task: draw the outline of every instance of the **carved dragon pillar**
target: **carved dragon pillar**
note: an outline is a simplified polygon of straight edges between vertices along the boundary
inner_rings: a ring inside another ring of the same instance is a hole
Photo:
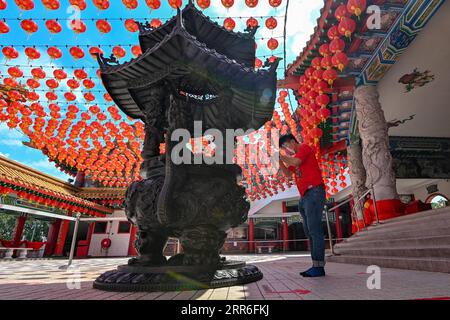
[[[359,139],[356,141],[351,142],[347,148],[347,152],[349,164],[349,172],[352,184],[352,193],[354,197],[355,201],[361,197],[364,193],[366,189],[365,185],[366,181],[366,172],[363,164],[361,142]],[[355,208],[358,218],[360,219],[363,217],[362,206],[355,202]]]
[[[366,171],[366,186],[369,188],[373,186],[375,198],[376,198],[379,217],[382,220],[397,216],[403,212],[402,204],[400,202],[396,188],[396,179],[393,167],[393,160],[390,152],[389,145],[388,127],[379,99],[379,95],[375,86],[364,85],[357,88],[354,93],[355,101],[355,108],[358,121],[358,127],[362,144],[362,159],[364,167]]]

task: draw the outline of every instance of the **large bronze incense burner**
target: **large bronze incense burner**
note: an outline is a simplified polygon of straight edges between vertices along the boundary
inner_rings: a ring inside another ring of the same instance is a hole
[[[266,70],[254,71],[255,49],[254,30],[244,33],[235,33],[226,30],[205,16],[190,2],[187,6],[168,22],[156,29],[141,24],[139,39],[143,54],[127,63],[114,65],[114,59],[98,57],[103,83],[116,104],[130,117],[142,120],[145,124],[146,136],[142,152],[141,181],[136,181],[129,186],[126,195],[126,212],[128,219],[138,227],[138,239],[135,245],[140,255],[129,260],[128,264],[103,274],[96,279],[93,286],[98,289],[120,291],[155,291],[201,289],[247,283],[261,279],[262,274],[257,267],[240,262],[227,261],[218,255],[226,237],[226,230],[239,225],[247,219],[249,203],[245,200],[245,189],[236,182],[242,170],[235,164],[225,164],[226,149],[221,153],[223,164],[208,164],[207,158],[202,164],[174,164],[171,153],[177,142],[171,141],[172,133],[178,129],[185,129],[194,136],[194,121],[200,121],[204,130],[216,129],[225,134],[226,129],[258,129],[267,121],[271,119],[275,100],[277,60]],[[179,238],[184,252],[167,259],[163,254],[163,249],[169,237]],[[165,143],[165,155],[160,155],[160,143]]]

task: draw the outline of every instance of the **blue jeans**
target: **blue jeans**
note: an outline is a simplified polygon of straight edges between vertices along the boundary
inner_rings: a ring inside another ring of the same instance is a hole
[[[318,267],[323,267],[325,264],[325,243],[322,225],[322,219],[325,202],[326,193],[324,187],[313,187],[307,191],[305,195],[299,200],[299,211],[303,219],[303,223],[304,231],[310,242],[311,257],[313,262],[313,266]]]

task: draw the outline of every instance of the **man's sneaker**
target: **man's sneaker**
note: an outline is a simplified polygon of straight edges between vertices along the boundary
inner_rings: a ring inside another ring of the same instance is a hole
[[[306,271],[301,275],[304,277],[320,277],[325,276],[325,272],[324,267],[312,267],[312,268]]]

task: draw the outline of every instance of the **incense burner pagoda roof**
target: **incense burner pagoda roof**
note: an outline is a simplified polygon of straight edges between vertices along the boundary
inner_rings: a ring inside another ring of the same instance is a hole
[[[249,67],[253,67],[255,62],[255,44],[254,35],[256,28],[252,29],[249,33],[244,33],[229,31],[222,26],[211,20],[195,7],[194,3],[190,3],[182,10],[183,24],[186,30],[199,41],[205,44],[210,48],[214,48],[216,51]],[[177,24],[177,17],[174,17],[158,28],[150,28],[140,25],[139,41],[143,52],[155,46],[174,30]]]
[[[151,94],[147,88],[160,85],[166,81],[176,81],[183,78],[192,80],[193,87],[195,91],[195,83],[198,79],[204,86],[213,87],[218,86],[225,87],[231,95],[231,103],[226,106],[230,114],[235,115],[235,122],[226,124],[228,128],[257,129],[272,117],[276,91],[276,70],[278,61],[272,64],[269,69],[255,71],[253,67],[248,67],[233,60],[200,42],[185,29],[178,18],[177,26],[156,45],[146,50],[142,55],[123,64],[117,65],[108,65],[102,57],[98,59],[100,64],[103,83],[116,104],[130,117],[144,119],[143,109]],[[206,107],[211,115],[217,114],[224,105],[212,102]],[[205,127],[217,127],[213,116],[206,120]]]

